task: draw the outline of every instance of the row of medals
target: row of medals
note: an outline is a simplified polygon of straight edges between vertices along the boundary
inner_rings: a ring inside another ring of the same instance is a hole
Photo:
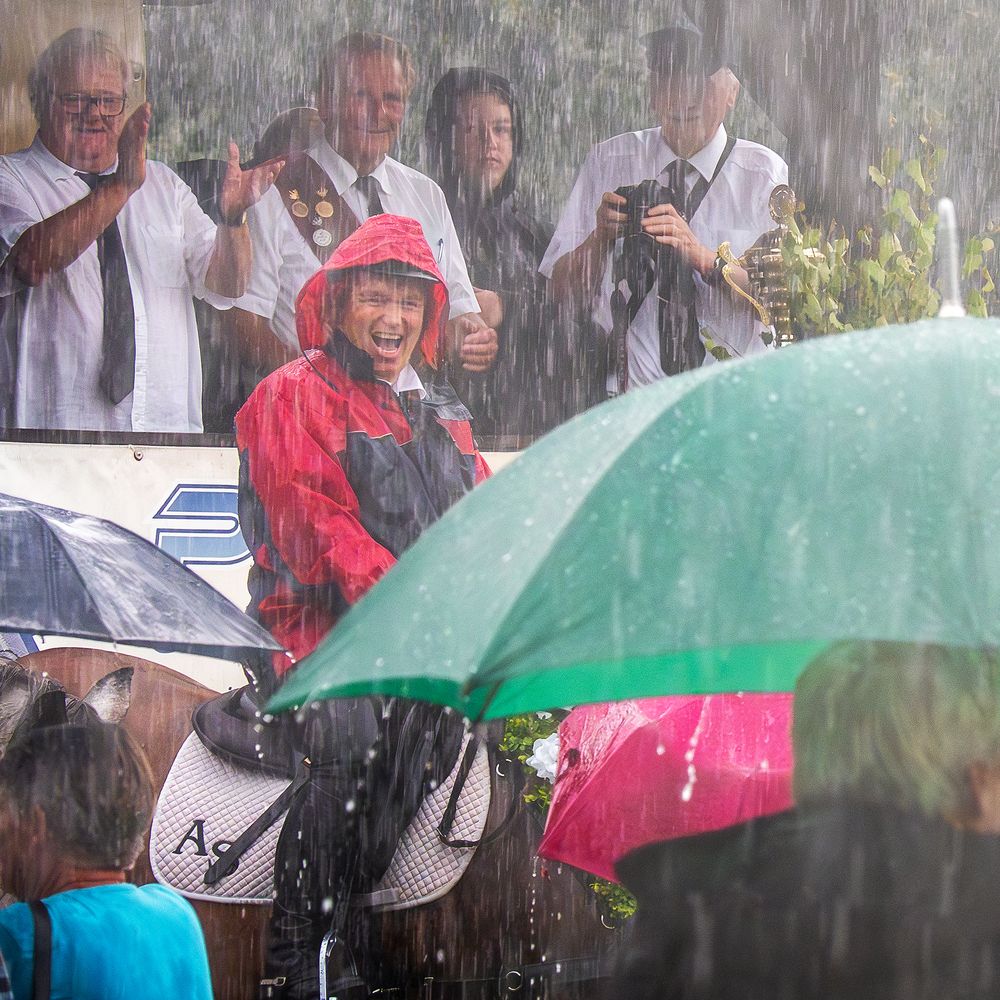
[[[291,208],[292,214],[298,218],[308,218],[312,212],[310,221],[313,227],[312,240],[318,247],[325,248],[330,246],[333,241],[333,235],[325,226],[334,214],[334,205],[327,200],[328,190],[325,186],[315,191],[319,199],[312,210],[306,202],[300,199],[299,192],[295,189],[289,190],[288,195],[292,202]]]

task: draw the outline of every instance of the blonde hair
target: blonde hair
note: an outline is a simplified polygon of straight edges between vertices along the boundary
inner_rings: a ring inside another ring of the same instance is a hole
[[[335,85],[338,75],[343,72],[346,65],[350,60],[370,55],[382,55],[398,60],[402,69],[407,97],[412,90],[417,78],[410,51],[404,43],[385,35],[369,32],[352,32],[339,38],[321,59],[317,87],[319,93],[330,93]]]
[[[129,64],[112,38],[103,31],[86,28],[75,28],[67,31],[54,40],[39,56],[28,77],[28,93],[33,114],[40,125],[46,115],[49,99],[54,93],[55,82],[59,74],[69,67],[104,61],[119,67],[122,75],[123,92],[127,92],[130,73]]]
[[[794,794],[799,805],[843,796],[892,805],[958,821],[979,815],[969,778],[970,766],[1000,760],[1000,660],[995,649],[884,642],[843,642],[811,661],[796,685],[792,736],[795,755]]]

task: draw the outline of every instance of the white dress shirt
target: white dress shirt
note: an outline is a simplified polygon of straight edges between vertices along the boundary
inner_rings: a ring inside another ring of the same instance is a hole
[[[299,350],[294,318],[295,300],[303,285],[320,267],[319,261],[291,219],[277,187],[270,188],[248,214],[254,257],[247,293],[235,305],[268,320],[273,331],[286,346]],[[449,290],[449,317],[480,311],[455,229],[443,192],[431,178],[388,157],[371,174],[377,183],[383,211],[419,221]],[[361,222],[368,221],[368,204],[354,185],[358,172],[323,139],[306,154],[323,168],[336,190]]]
[[[46,276],[36,288],[20,284],[7,262],[9,251],[25,230],[87,196],[90,190],[74,169],[55,157],[37,137],[29,148],[0,158],[0,313],[1,326],[13,337],[14,372],[3,372],[0,381],[13,397],[8,422],[22,428],[200,432],[202,387],[199,339],[191,295],[206,298],[219,308],[229,308],[233,301],[206,293],[204,279],[214,247],[216,229],[184,182],[164,164],[148,160],[145,182],[128,200],[118,216],[134,304],[136,353],[134,391],[116,406],[103,394],[98,384],[103,345],[103,291],[96,241],[62,271]],[[24,308],[19,322],[15,321],[16,310]]]
[[[596,228],[596,213],[604,193],[648,179],[663,179],[664,170],[677,159],[658,127],[616,136],[593,147],[584,163],[539,269],[549,278],[557,260],[579,247]],[[774,227],[769,210],[769,197],[775,185],[787,183],[787,166],[776,153],[758,144],[739,139],[689,225],[699,242],[713,250],[728,240],[737,256],[751,246],[761,234]],[[697,316],[703,339],[710,338],[737,357],[767,349],[760,337],[763,328],[751,306],[724,286],[710,287],[695,273]],[[656,294],[648,294],[628,330],[629,385],[647,384],[663,376],[660,360]],[[711,180],[728,139],[722,125],[707,145],[691,157],[686,184],[689,192],[700,176]],[[613,254],[609,254],[605,271],[593,305],[593,319],[609,334],[613,327],[611,307]],[[612,371],[608,381],[609,392],[617,391],[617,375]],[[706,351],[705,364],[713,363],[716,359]]]
[[[422,400],[426,398],[428,394],[418,374],[411,364],[407,364],[400,372],[395,381],[390,385],[394,392],[398,395],[404,392],[413,391],[417,391],[419,398]]]

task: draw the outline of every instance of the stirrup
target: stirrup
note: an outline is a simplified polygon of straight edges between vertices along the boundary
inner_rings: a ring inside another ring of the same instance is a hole
[[[369,993],[366,982],[359,975],[356,963],[350,950],[346,943],[340,939],[335,928],[331,927],[324,936],[319,949],[318,964],[319,1000],[355,1000],[355,998],[368,997]],[[328,964],[332,953],[339,947],[343,950],[344,962],[339,977],[330,981],[328,974]]]

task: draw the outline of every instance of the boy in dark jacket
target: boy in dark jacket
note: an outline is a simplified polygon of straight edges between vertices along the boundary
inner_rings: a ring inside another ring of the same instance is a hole
[[[477,434],[497,437],[501,448],[520,447],[598,399],[591,389],[599,383],[597,340],[592,336],[588,355],[587,323],[568,328],[569,318],[560,315],[538,268],[552,235],[553,227],[535,218],[516,189],[524,141],[522,113],[508,79],[480,67],[450,68],[435,86],[424,124],[431,172],[444,191],[474,286],[496,294],[483,300],[494,304],[495,312],[484,311],[484,319],[498,330],[499,350],[496,364],[484,374],[457,373],[455,384],[473,412]]]

